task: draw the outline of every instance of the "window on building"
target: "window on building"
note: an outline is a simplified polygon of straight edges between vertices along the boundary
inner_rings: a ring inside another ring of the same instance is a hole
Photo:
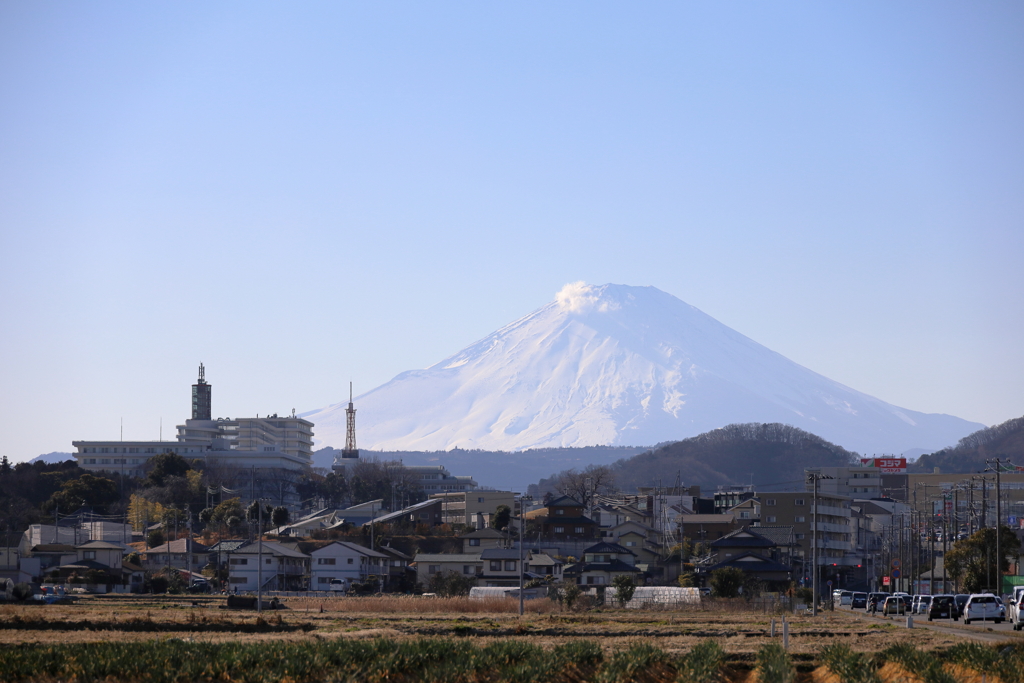
[[[267,560],[266,558],[265,564],[272,564],[272,558],[268,558]]]
[[[562,526],[557,526],[555,527],[554,528],[554,532],[557,533],[564,533],[564,527]]]
[[[463,574],[468,575],[470,575],[474,573],[474,567],[471,565],[464,565],[463,568]]]
[[[805,505],[805,499],[801,498],[796,498],[798,499],[794,499],[794,505],[801,506]]]
[[[317,558],[317,565],[336,565],[336,558]]]
[[[632,547],[636,546],[636,542],[634,541],[626,541],[625,546],[628,547]]]
[[[805,538],[805,534],[799,533],[797,534],[795,534],[795,540],[802,540]]]
[[[517,571],[517,561],[513,560],[506,560],[504,567],[505,571]]]
[[[558,515],[564,515],[564,510],[560,508],[559,508],[555,510],[555,514]]]
[[[347,564],[354,564],[354,562],[353,558],[348,558],[347,560]]]
[[[766,499],[764,504],[767,506],[775,506],[776,504],[776,499],[769,498],[767,499]]]
[[[330,580],[330,577],[325,576],[322,576],[318,577],[318,583],[321,584],[329,584]]]
[[[440,572],[440,565],[428,565],[428,574],[435,574]]]
[[[478,538],[473,538],[469,539],[469,545],[472,546],[479,546],[480,544],[480,539]]]
[[[798,523],[803,523],[807,520],[805,516],[796,516],[793,520]]]
[[[750,511],[745,510],[741,510],[739,514],[740,519],[750,519],[751,515]]]
[[[584,527],[580,526],[576,527],[575,528],[575,532],[576,534],[580,534],[584,533]]]
[[[87,560],[96,560],[96,551],[90,550],[85,550],[83,556],[83,558]]]
[[[231,558],[229,561],[229,565],[233,566],[242,565],[247,565],[248,561],[246,558]]]
[[[484,503],[484,497],[478,497],[478,503]]]
[[[776,516],[767,516],[766,518],[766,522],[769,523],[775,523],[777,520]]]
[[[490,571],[501,571],[501,560],[490,560],[489,565]]]

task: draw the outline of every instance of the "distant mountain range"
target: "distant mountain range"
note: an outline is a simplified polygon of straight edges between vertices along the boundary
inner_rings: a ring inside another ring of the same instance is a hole
[[[356,399],[359,446],[380,451],[448,451],[452,449],[510,451],[541,448],[636,444],[648,446],[685,439],[734,423],[786,423],[863,454],[895,454],[914,449],[930,451],[946,446],[985,426],[948,415],[926,414],[894,406],[829,379],[791,361],[722,324],[692,306],[653,287],[567,285],[552,302],[427,369],[407,371]],[[302,414],[314,422],[317,444],[341,448],[345,444],[345,402]]]
[[[75,459],[73,454],[65,452],[53,452],[45,454],[41,454],[28,462],[34,462],[57,463]]]

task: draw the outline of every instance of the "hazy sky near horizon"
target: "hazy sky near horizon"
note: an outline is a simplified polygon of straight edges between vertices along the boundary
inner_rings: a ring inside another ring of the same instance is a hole
[[[809,369],[896,405],[993,424],[1024,414],[1024,224],[1024,5],[1018,2],[688,3],[42,3],[13,0],[0,5],[0,454],[22,461],[48,451],[72,451],[71,440],[118,438],[154,439],[187,417],[197,365],[205,362],[217,417],[305,411],[346,399],[351,379],[358,395],[413,367],[426,367],[545,303],[570,281],[657,286]]]

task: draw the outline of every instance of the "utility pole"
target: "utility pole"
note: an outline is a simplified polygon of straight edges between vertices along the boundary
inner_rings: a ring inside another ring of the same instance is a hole
[[[817,616],[818,612],[819,587],[818,586],[819,580],[818,555],[817,551],[818,543],[818,530],[817,526],[818,514],[817,505],[818,483],[820,479],[833,479],[834,477],[817,472],[807,472],[807,477],[811,479],[812,485],[812,526],[811,530],[812,554],[812,590],[813,594],[812,607],[812,616]]]
[[[519,614],[521,618],[524,613],[524,549],[523,536],[524,518],[523,514],[524,506],[522,493],[519,497],[519,563]]]
[[[262,577],[262,569],[263,565],[262,556],[262,514],[263,504],[261,499],[256,501],[258,510],[258,522],[257,535],[258,552],[257,601],[257,612],[262,613],[262,590],[263,586]]]
[[[989,470],[995,469],[996,477],[996,585],[996,595],[1001,594],[1002,583],[1001,562],[1002,558],[1000,541],[1002,521],[1001,512],[1001,468],[1004,463],[1008,465],[1012,464],[1008,459],[1004,461],[997,457],[993,460],[986,460]]]

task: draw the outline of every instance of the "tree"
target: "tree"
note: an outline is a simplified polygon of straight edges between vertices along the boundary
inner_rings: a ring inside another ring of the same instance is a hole
[[[506,529],[509,525],[512,515],[512,511],[510,507],[506,505],[499,505],[496,510],[491,522],[491,527],[500,531]]]
[[[625,607],[628,602],[632,599],[636,589],[636,584],[632,575],[628,574],[621,574],[612,579],[612,585],[616,590],[616,597],[619,602],[621,607]]]
[[[8,457],[5,454],[0,460],[0,475],[5,475],[9,474],[12,470]]]
[[[737,596],[740,588],[743,584],[745,579],[744,571],[730,566],[712,571],[710,575],[710,582],[714,597],[732,598]]]
[[[150,548],[156,547],[164,544],[165,540],[164,534],[161,530],[157,529],[150,532],[147,537],[147,546]]]
[[[554,486],[560,492],[566,494],[578,501],[585,507],[590,507],[594,496],[615,491],[615,480],[613,471],[610,467],[602,465],[589,465],[581,471],[574,469],[561,472],[557,477]]]
[[[975,593],[985,589],[992,589],[1000,593],[999,577],[1009,571],[1009,558],[1017,556],[1021,546],[1016,534],[1008,527],[1000,525],[999,539],[1000,551],[1003,556],[1000,560],[998,573],[996,567],[996,530],[991,528],[985,528],[976,532],[969,537],[955,542],[952,549],[945,555],[944,564],[950,577],[961,584],[963,590],[970,593]]]
[[[183,457],[175,453],[167,452],[155,456],[148,461],[147,466],[149,470],[146,482],[150,486],[164,486],[166,478],[170,476],[184,477],[191,467]]]
[[[247,508],[245,512],[246,518],[249,522],[258,523],[262,518],[262,523],[265,525],[271,521],[273,509],[269,504],[264,504],[261,515],[259,501],[253,500]]]
[[[79,478],[67,481],[61,486],[60,490],[53,494],[43,506],[43,511],[48,513],[56,509],[71,512],[81,507],[86,506],[92,507],[95,512],[102,514],[106,512],[107,506],[117,501],[120,497],[117,485],[110,479],[94,476],[88,473],[83,473]]]
[[[281,527],[288,524],[290,516],[288,508],[280,506],[272,509],[271,518],[272,522],[275,527]]]

